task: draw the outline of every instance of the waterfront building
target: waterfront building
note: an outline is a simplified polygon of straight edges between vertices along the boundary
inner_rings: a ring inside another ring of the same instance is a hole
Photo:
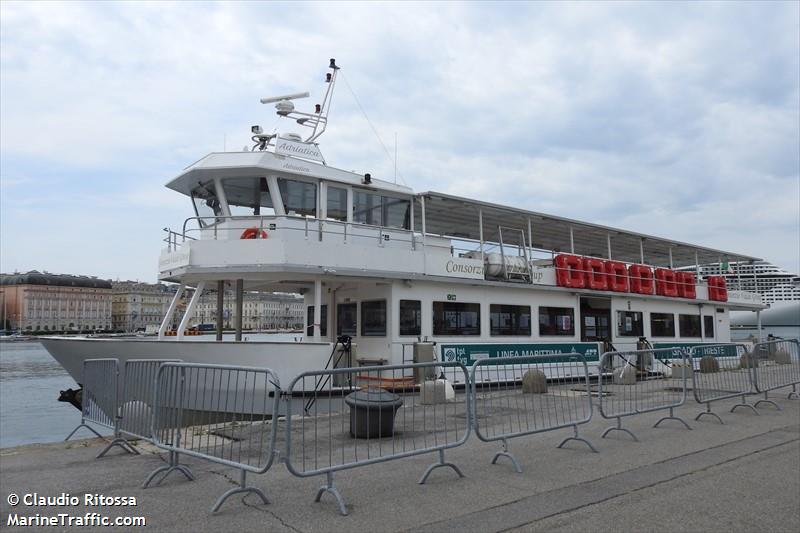
[[[26,273],[0,274],[0,322],[6,330],[25,332],[58,332],[103,331],[111,330],[112,286],[110,281],[86,276],[44,273],[33,270]]]
[[[701,279],[706,279],[710,276],[725,276],[728,289],[760,293],[764,304],[787,301],[800,301],[800,275],[791,273],[784,269],[766,261],[760,260],[749,262],[723,262],[700,265],[698,271]],[[688,270],[692,270],[691,266]]]
[[[246,330],[261,331],[289,330],[302,328],[305,315],[305,309],[302,297],[292,294],[253,292],[245,292],[243,296],[242,313],[242,328]],[[203,324],[216,326],[217,291],[207,291],[196,304],[193,319],[193,324]],[[234,321],[236,305],[235,291],[231,288],[225,288],[223,300],[223,328],[230,329],[234,327]]]
[[[151,330],[157,330],[163,318],[176,291],[175,286],[161,283],[154,284],[135,281],[113,281],[112,286],[112,326],[115,331],[131,332]]]

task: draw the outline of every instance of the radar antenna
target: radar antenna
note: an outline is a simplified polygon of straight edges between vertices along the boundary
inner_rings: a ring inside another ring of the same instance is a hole
[[[297,111],[292,100],[309,97],[309,92],[297,93],[259,99],[262,104],[275,103],[276,113],[280,116],[294,119],[298,124],[312,129],[311,133],[303,142],[312,143],[323,134],[327,126],[328,116],[337,75],[339,68],[336,64],[335,59],[331,57],[329,65],[330,72],[326,73],[325,81],[328,85],[322,104],[316,104],[313,114]],[[255,148],[263,150],[269,145],[275,134],[268,135],[256,131],[254,125],[253,132],[253,139],[256,143]]]

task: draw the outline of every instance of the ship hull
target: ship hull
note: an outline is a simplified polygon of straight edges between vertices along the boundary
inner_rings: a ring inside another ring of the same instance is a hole
[[[39,340],[45,348],[78,384],[82,383],[83,362],[88,359],[103,358],[114,358],[119,360],[120,380],[124,379],[124,366],[126,361],[132,359],[172,359],[189,363],[210,364],[221,364],[265,368],[272,370],[283,386],[287,386],[294,377],[303,372],[324,368],[332,350],[332,344],[327,342],[262,342],[258,341],[236,342],[220,342],[213,340],[190,340],[122,339],[47,337]]]

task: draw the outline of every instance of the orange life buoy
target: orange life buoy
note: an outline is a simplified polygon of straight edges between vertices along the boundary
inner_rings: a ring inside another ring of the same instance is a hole
[[[555,257],[556,277],[558,286],[570,288],[584,288],[586,285],[586,279],[583,262],[583,258],[579,256],[566,254],[561,254]]]
[[[708,299],[714,301],[726,302],[728,298],[725,276],[709,276],[707,280],[708,284]]]
[[[656,292],[658,295],[670,297],[676,297],[679,295],[678,286],[676,282],[676,273],[672,270],[664,268],[658,268],[655,270],[656,286]]]
[[[267,239],[267,232],[263,229],[259,231],[259,227],[251,227],[246,229],[245,229],[243,233],[241,234],[240,239],[258,239],[256,238]]]
[[[627,268],[623,262],[607,260],[609,261],[605,261],[605,269],[607,282],[609,290],[617,292],[629,292],[629,281]]]
[[[653,273],[651,268],[647,266],[638,264],[634,264],[629,266],[629,273],[631,292],[642,294],[653,294]]]
[[[608,290],[608,284],[604,261],[598,258],[586,257],[583,261],[585,272],[587,288],[594,290]]]
[[[685,272],[677,272],[676,274],[679,292],[679,296],[684,298],[695,299],[696,297],[696,283],[694,273],[683,271]]]

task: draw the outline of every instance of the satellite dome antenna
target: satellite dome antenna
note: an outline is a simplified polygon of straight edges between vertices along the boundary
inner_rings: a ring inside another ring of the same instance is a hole
[[[330,71],[326,73],[325,81],[328,86],[322,104],[316,104],[313,113],[308,113],[296,111],[293,100],[309,97],[309,92],[296,93],[272,97],[261,98],[260,103],[265,104],[275,103],[276,113],[281,117],[293,118],[298,124],[312,129],[311,134],[302,142],[312,143],[324,133],[327,125],[329,111],[338,71],[340,67],[336,65],[335,58],[331,58],[328,67]],[[264,134],[260,126],[254,126],[250,129],[253,134],[252,140],[256,143],[253,149],[265,150],[277,134]]]

